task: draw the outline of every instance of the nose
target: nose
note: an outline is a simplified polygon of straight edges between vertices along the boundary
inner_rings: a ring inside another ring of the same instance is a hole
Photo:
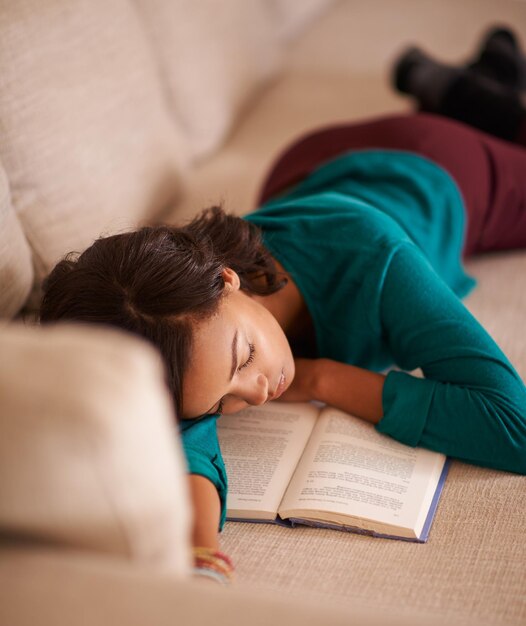
[[[267,401],[268,395],[268,379],[260,372],[247,388],[245,391],[244,396],[245,401],[252,405],[260,405]]]

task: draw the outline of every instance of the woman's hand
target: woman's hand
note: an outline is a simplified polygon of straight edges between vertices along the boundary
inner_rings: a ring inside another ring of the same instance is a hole
[[[295,376],[289,388],[280,396],[279,400],[291,402],[304,402],[318,399],[317,396],[318,384],[322,368],[322,363],[323,359],[308,359],[303,358],[295,360]]]
[[[317,400],[325,403],[368,421],[375,423],[379,422],[383,415],[382,395],[385,376],[381,374],[329,359],[322,358],[318,359],[296,359],[296,375],[291,385],[280,398],[286,401],[306,401]]]

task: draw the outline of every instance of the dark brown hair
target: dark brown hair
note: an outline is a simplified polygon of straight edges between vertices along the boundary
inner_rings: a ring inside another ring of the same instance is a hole
[[[189,361],[192,345],[192,327],[195,322],[206,319],[217,310],[224,288],[222,270],[228,266],[239,274],[242,290],[252,294],[267,295],[278,291],[287,282],[278,275],[274,261],[263,245],[259,228],[241,218],[225,214],[220,207],[211,207],[183,227],[162,226],[141,228],[137,231],[100,238],[81,254],[71,253],[59,262],[45,281],[40,316],[41,323],[64,320],[112,325],[146,338],[160,350],[166,364],[168,386],[172,393],[177,414],[181,415],[183,378]]]

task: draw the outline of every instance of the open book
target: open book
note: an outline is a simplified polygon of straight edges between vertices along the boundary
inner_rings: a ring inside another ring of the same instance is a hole
[[[320,408],[314,404],[274,402],[235,414],[222,416],[217,422],[219,439],[229,479],[229,492],[227,500],[227,520],[282,523],[287,525],[304,524],[421,542],[426,542],[448,467],[447,459],[444,455],[427,450],[405,446],[376,431],[373,425],[330,407]]]

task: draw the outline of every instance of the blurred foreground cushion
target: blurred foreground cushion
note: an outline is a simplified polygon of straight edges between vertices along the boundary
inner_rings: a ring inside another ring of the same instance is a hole
[[[190,516],[183,453],[177,438],[171,402],[163,380],[164,374],[160,358],[153,347],[117,331],[65,325],[43,328],[13,324],[0,326],[0,518],[0,533],[7,539],[103,553],[162,567],[183,574],[189,565],[189,538]]]

